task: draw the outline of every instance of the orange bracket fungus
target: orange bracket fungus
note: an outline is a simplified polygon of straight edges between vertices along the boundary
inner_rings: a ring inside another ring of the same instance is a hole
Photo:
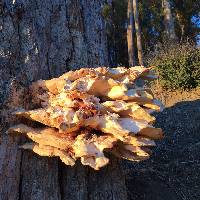
[[[76,160],[80,158],[82,165],[88,165],[96,170],[98,170],[109,163],[109,159],[104,155],[105,151],[118,157],[134,161],[140,161],[149,158],[151,152],[149,148],[156,145],[154,140],[163,138],[163,134],[161,128],[155,128],[151,125],[156,119],[150,114],[154,111],[160,111],[162,107],[158,100],[154,99],[153,95],[150,89],[144,87],[138,86],[138,79],[149,80],[156,78],[151,71],[151,67],[147,68],[140,66],[127,68],[123,67],[111,68],[102,67],[96,68],[83,68],[79,70],[67,72],[58,78],[54,78],[50,80],[42,80],[32,83],[29,89],[30,97],[30,103],[35,108],[30,110],[17,110],[14,114],[20,118],[28,119],[29,123],[25,120],[21,123],[9,128],[8,133],[23,134],[29,138],[31,142],[23,144],[21,148],[31,150],[41,156],[57,156],[67,165],[74,166]]]

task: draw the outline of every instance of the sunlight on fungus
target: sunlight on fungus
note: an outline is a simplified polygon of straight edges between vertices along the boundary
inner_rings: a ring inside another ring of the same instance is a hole
[[[74,71],[70,71],[57,78],[49,80],[40,80],[32,84],[29,89],[30,95],[30,103],[36,109],[30,110],[17,110],[14,114],[20,118],[26,118],[29,123],[23,120],[24,124],[18,124],[8,129],[9,133],[22,134],[26,135],[32,142],[23,144],[21,148],[31,150],[41,156],[58,157],[67,165],[73,166],[78,157],[83,165],[88,165],[96,170],[98,170],[109,163],[109,159],[104,155],[105,151],[118,157],[134,161],[141,161],[149,158],[151,152],[149,148],[155,145],[154,139],[162,139],[163,135],[161,128],[153,128],[152,123],[156,120],[150,113],[162,110],[162,106],[158,101],[154,99],[152,92],[147,88],[137,86],[136,80],[140,79],[147,80],[151,80],[156,78],[150,70],[153,68],[145,68],[141,66],[136,66],[128,69],[124,67],[112,68],[101,67],[97,68],[84,68]],[[30,121],[40,122],[31,125]]]

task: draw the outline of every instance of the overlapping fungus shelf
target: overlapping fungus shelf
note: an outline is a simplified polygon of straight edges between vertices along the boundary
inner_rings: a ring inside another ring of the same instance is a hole
[[[101,67],[97,68],[84,68],[74,71],[70,71],[57,78],[49,80],[40,80],[34,83],[30,86],[31,104],[37,106],[37,109],[31,110],[20,110],[14,113],[16,115],[20,117],[24,117],[30,120],[39,122],[44,125],[37,128],[29,126],[25,124],[18,124],[10,128],[8,132],[24,134],[33,141],[20,146],[25,149],[29,149],[42,156],[58,156],[67,165],[75,166],[75,161],[80,158],[82,165],[88,165],[96,170],[98,170],[109,163],[109,159],[104,154],[106,151],[118,157],[134,161],[140,161],[149,158],[151,152],[149,148],[156,145],[154,140],[162,138],[163,134],[161,129],[151,126],[155,119],[150,113],[161,110],[161,104],[154,98],[150,89],[143,87],[139,87],[137,83],[139,79],[150,80],[156,78],[152,73],[151,68],[145,68],[141,66],[127,68],[124,67],[112,68]]]

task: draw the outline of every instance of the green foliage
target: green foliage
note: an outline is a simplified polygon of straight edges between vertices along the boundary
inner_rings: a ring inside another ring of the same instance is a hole
[[[104,4],[102,8],[102,16],[103,16],[105,20],[109,20],[110,16],[111,18],[112,11],[112,7],[110,5],[106,4]]]
[[[152,53],[149,53],[147,62],[148,64],[157,66],[156,70],[159,76],[159,81],[162,87],[173,90],[174,89],[187,89],[194,88],[198,86],[200,86],[200,49],[198,49],[192,45],[188,43],[184,44],[166,44],[158,47],[156,51]]]
[[[143,49],[145,50],[149,47],[155,46],[153,45],[156,43],[162,40],[162,34],[164,30],[163,17],[162,5],[162,1],[151,0],[151,1],[150,1],[143,0],[139,1],[139,7],[140,21],[142,32],[142,37]]]
[[[127,18],[127,0],[112,0],[112,4],[111,8],[110,5],[106,4],[103,7],[102,13],[104,17],[105,19],[106,17],[106,28],[108,41],[109,53],[110,62],[112,66],[116,66],[116,64],[128,65],[128,61],[127,42],[127,32],[126,28]]]
[[[194,41],[196,40],[196,36],[199,34],[200,30],[199,24],[200,22],[200,14],[199,16],[200,10],[200,1],[198,0],[171,0],[172,6],[172,12],[174,13],[175,19],[175,23],[176,35],[177,35],[179,39],[184,40],[188,38],[192,39]]]
[[[102,14],[105,19],[105,24],[107,33],[109,52],[110,63],[114,66],[117,64],[128,65],[127,38],[127,10],[128,0],[113,0],[111,4],[105,3],[102,9]],[[164,32],[165,28],[164,23],[164,15],[162,5],[162,1],[154,0],[138,0],[139,6],[139,14],[140,22],[142,33],[142,38],[143,52],[148,54],[149,50],[154,51],[155,45],[159,43],[163,43],[166,39]],[[195,42],[199,34],[200,28],[200,15],[199,17],[200,9],[200,0],[170,0],[173,18],[175,23],[175,30],[178,42],[187,40],[188,38],[194,42]],[[136,39],[134,35],[134,42],[135,48],[136,46]],[[137,47],[135,49],[135,54],[137,54]]]

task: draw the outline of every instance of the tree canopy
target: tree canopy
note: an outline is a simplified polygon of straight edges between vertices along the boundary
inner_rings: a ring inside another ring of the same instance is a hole
[[[164,43],[169,40],[167,40],[165,32],[165,24],[163,6],[163,1],[153,0],[139,0],[139,18],[141,27],[142,39],[142,43],[144,51],[153,50],[156,44],[160,43]],[[199,36],[200,28],[199,24],[200,22],[200,0],[168,0],[171,8],[171,12],[173,20],[177,42],[182,42],[188,40],[196,44]],[[104,12],[104,15],[107,19],[109,26],[107,26],[112,45],[110,46],[114,47],[115,51],[111,57],[114,56],[117,64],[128,64],[127,55],[127,43],[126,39],[127,17],[127,0],[113,0],[112,4],[107,7],[106,12],[107,10],[106,16]],[[136,43],[136,36],[133,41]]]

